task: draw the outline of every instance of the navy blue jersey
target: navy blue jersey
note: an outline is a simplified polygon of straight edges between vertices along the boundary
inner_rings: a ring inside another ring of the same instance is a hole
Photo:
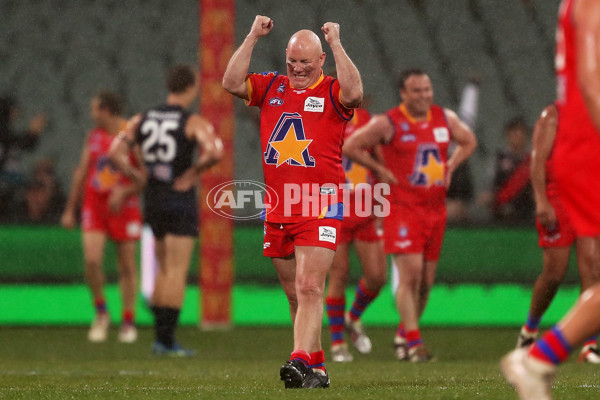
[[[193,164],[193,155],[196,143],[185,136],[185,129],[190,113],[179,106],[173,105],[164,105],[145,111],[136,131],[136,142],[140,144],[144,161],[148,170],[149,177],[148,186],[161,185],[171,186],[176,178]]]
[[[146,111],[138,126],[135,140],[141,147],[143,158],[148,171],[148,182],[144,192],[144,211],[146,222],[150,224],[157,238],[162,238],[167,232],[179,235],[196,236],[197,232],[198,216],[195,186],[185,192],[178,192],[173,189],[173,182],[186,170],[192,166],[196,142],[185,137],[185,129],[190,113],[179,106],[171,105],[163,105]]]

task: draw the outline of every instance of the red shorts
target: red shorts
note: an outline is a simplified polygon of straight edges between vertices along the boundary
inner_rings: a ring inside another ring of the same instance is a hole
[[[568,215],[577,236],[585,236],[594,237],[600,235],[600,170],[594,165],[592,172],[581,170],[573,174],[572,178],[560,182],[559,187],[560,199]]]
[[[84,232],[95,231],[100,231],[106,233],[112,240],[116,241],[137,240],[141,237],[142,219],[139,202],[138,197],[130,197],[125,201],[119,213],[114,214],[109,211],[107,197],[105,196],[86,196],[82,209],[82,228]]]
[[[443,205],[438,208],[410,206],[392,203],[390,206],[390,215],[384,219],[384,249],[386,254],[423,254],[426,261],[438,261],[441,251],[446,222],[446,210]]]
[[[341,226],[341,220],[330,218],[324,219],[314,219],[291,223],[264,222],[264,240],[263,255],[269,257],[285,257],[294,253],[295,246],[312,246],[328,248],[335,251],[337,249],[338,237]]]
[[[556,226],[551,230],[550,230],[543,226],[536,220],[536,226],[539,238],[538,245],[542,248],[549,248],[570,247],[576,238],[576,235],[568,216],[558,197],[556,195],[552,196],[549,196],[549,200],[554,209],[557,219]]]
[[[368,242],[375,242],[382,239],[383,233],[376,228],[376,219],[373,217],[359,217],[355,215],[350,215],[352,216],[345,217],[342,222],[338,243],[348,243],[357,240]]]

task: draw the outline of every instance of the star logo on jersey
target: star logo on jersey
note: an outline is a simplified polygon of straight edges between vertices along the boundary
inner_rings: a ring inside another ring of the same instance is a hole
[[[346,178],[346,182],[354,185],[355,186],[361,183],[369,183],[369,173],[368,169],[344,157],[342,159],[342,165],[344,169]]]
[[[115,186],[119,180],[119,176],[111,165],[107,157],[101,157],[98,161],[96,169],[94,176],[94,185],[97,189],[102,190],[107,190]]]
[[[433,144],[424,144],[419,146],[415,162],[415,166],[409,179],[412,184],[416,186],[421,186],[430,187],[434,185],[440,186],[444,184],[445,166],[444,162],[441,159],[439,148]]]
[[[301,115],[298,113],[283,113],[270,136],[264,156],[264,160],[265,164],[279,166],[285,163],[292,166],[315,167],[315,162],[314,158],[310,156],[308,148],[312,141],[306,138]]]

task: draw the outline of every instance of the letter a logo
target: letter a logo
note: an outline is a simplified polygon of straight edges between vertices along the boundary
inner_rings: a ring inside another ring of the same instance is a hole
[[[298,113],[283,113],[270,136],[264,155],[264,160],[265,164],[279,166],[285,163],[292,166],[315,167],[315,162],[314,158],[310,156],[308,148],[312,141],[306,138],[301,115]]]

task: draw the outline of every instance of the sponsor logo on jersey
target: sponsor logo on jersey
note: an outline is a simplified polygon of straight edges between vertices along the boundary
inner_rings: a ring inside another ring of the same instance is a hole
[[[299,113],[282,113],[269,138],[263,157],[266,165],[274,165],[277,167],[285,163],[291,166],[314,167],[315,163],[314,158],[310,156],[309,149],[312,140],[306,138],[303,124],[302,117]]]
[[[315,112],[323,112],[324,110],[324,98],[313,97],[309,97],[305,100],[304,107],[304,111]]]
[[[405,134],[400,137],[401,142],[412,142],[416,141],[416,136],[413,134]]]
[[[336,228],[332,227],[324,226],[320,226],[319,229],[319,241],[324,241],[332,243],[336,243]]]
[[[449,132],[447,128],[445,127],[439,127],[433,129],[434,139],[435,137],[436,142],[449,142],[450,137],[449,136]]]
[[[429,144],[421,144],[418,149],[412,174],[409,177],[409,181],[415,186],[430,187],[434,185],[440,186],[444,184],[444,180],[445,166],[441,158],[438,146],[435,144],[427,143]]]
[[[269,100],[269,105],[274,106],[279,106],[283,104],[283,100],[280,98],[278,97],[274,97]]]

